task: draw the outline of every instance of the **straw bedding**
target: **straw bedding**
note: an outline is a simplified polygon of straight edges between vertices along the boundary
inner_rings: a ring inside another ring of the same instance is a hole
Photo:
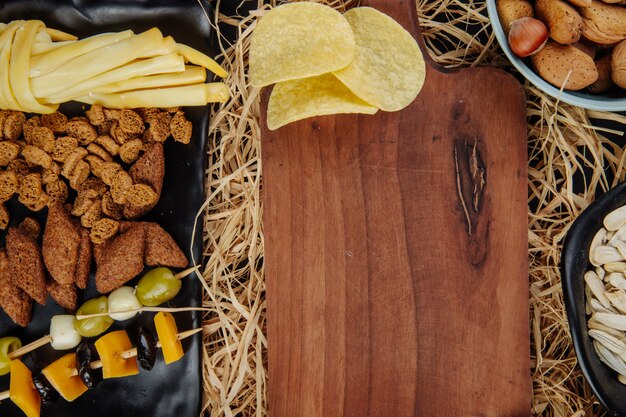
[[[227,103],[213,109],[209,133],[208,170],[206,174],[206,201],[204,206],[202,282],[205,288],[203,305],[209,309],[204,318],[204,349],[203,366],[204,396],[202,413],[211,416],[262,416],[267,414],[267,342],[265,338],[265,292],[263,262],[262,185],[258,90],[246,84],[246,55],[256,18],[261,12],[244,13],[242,8],[231,8],[235,13],[226,12],[227,2],[214,0],[211,5],[216,11],[212,24],[218,28],[218,34],[229,33],[238,37],[236,43],[231,43],[222,35],[219,41],[219,58],[230,73],[227,81],[233,98]],[[597,196],[624,179],[626,156],[623,149],[612,141],[618,133],[602,127],[607,119],[626,124],[626,116],[588,111],[557,102],[526,83],[528,131],[529,174],[528,178],[529,264],[529,317],[533,387],[532,398],[533,414],[545,416],[582,416],[601,415],[601,411],[578,369],[565,317],[558,265],[561,245],[571,222]],[[418,12],[427,47],[437,63],[448,68],[490,65],[512,70],[498,47],[487,17],[485,0],[418,0]],[[329,4],[341,10],[357,2],[337,0]],[[259,1],[253,9],[267,8]]]

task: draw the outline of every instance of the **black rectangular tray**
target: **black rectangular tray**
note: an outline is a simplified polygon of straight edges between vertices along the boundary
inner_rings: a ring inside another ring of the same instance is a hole
[[[0,2],[0,21],[5,22],[18,19],[40,19],[49,27],[66,31],[82,38],[99,33],[131,29],[138,33],[156,26],[167,36],[205,52],[210,51],[212,30],[206,15],[210,10],[205,1],[189,0],[78,0],[30,1],[10,0]],[[201,388],[201,336],[197,335],[184,341],[185,356],[179,361],[166,366],[160,351],[154,369],[130,377],[106,380],[71,403],[61,399],[55,403],[42,408],[42,417],[86,415],[94,417],[117,416],[194,417],[200,414]],[[165,144],[166,173],[161,199],[156,208],[144,219],[158,222],[170,233],[191,261],[191,233],[196,233],[193,250],[194,259],[200,260],[202,253],[201,232],[193,230],[195,215],[204,201],[204,180],[209,112],[208,107],[184,108],[195,129],[190,145],[176,143],[170,139]],[[32,324],[23,329],[15,326],[5,313],[0,311],[0,336],[17,336],[25,344],[49,333],[50,318],[57,314],[66,314],[49,296],[46,306],[34,305]],[[181,291],[169,306],[198,306],[201,302],[201,285],[194,275],[184,279]],[[21,358],[31,370],[41,369],[67,352],[56,351],[47,346]],[[132,341],[140,324],[154,330],[153,319],[154,313],[145,313],[125,322],[115,322],[109,331],[126,328]],[[32,214],[14,199],[8,203],[12,225],[17,225],[25,216],[32,216],[45,223],[46,210]],[[175,313],[180,331],[201,326],[200,312]],[[24,416],[22,412],[7,399],[0,404],[0,416]],[[80,292],[78,304],[99,295],[95,289],[92,272],[89,288]],[[60,110],[69,115],[78,115],[89,107],[76,103],[67,103]],[[0,377],[0,391],[9,388],[9,375]],[[0,245],[4,245],[4,232],[0,236]],[[136,285],[136,279],[126,285]]]

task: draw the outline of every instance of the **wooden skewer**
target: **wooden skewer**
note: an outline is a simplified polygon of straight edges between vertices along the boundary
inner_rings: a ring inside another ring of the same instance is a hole
[[[185,331],[177,334],[177,339],[182,340],[202,331],[202,328],[198,328]],[[137,348],[132,348],[121,353],[120,356],[126,359],[137,356]],[[10,392],[11,391],[7,390],[0,393],[0,402],[10,398]],[[99,360],[90,363],[90,367],[93,369],[97,369],[102,368],[102,362]],[[70,377],[78,375],[78,371],[74,368],[70,376]],[[160,341],[156,341],[156,346],[160,348],[162,346]],[[18,351],[16,349],[13,353]]]
[[[111,314],[127,313],[136,312],[141,312],[145,311],[150,312],[170,312],[197,311],[210,311],[210,308],[198,307],[182,307],[178,308],[160,307],[141,307],[139,308],[108,312],[101,313],[97,313],[86,315],[77,315],[76,318],[78,320],[82,320],[94,317],[98,317],[107,316]]]
[[[174,278],[179,279],[181,279],[194,272],[201,268],[200,267],[199,265],[192,267],[177,273],[177,274],[174,275]]]
[[[11,360],[18,358],[34,350],[51,342],[52,338],[49,334],[41,338],[30,343],[20,348],[13,351],[8,354],[8,358]]]

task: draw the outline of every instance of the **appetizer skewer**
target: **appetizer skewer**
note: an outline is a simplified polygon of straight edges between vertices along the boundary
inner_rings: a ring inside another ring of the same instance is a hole
[[[154,340],[151,332],[140,326],[136,346],[131,348],[131,343],[125,330],[114,331],[102,336],[95,342],[95,346],[88,341],[81,343],[76,353],[68,353],[43,369],[41,375],[33,376],[28,368],[18,359],[11,360],[11,378],[10,389],[0,393],[0,402],[10,398],[29,417],[39,417],[41,402],[45,403],[61,395],[68,401],[72,401],[97,384],[101,379],[114,378],[139,374],[137,357],[142,368],[149,370],[153,366],[156,356],[156,348],[162,348],[165,363],[169,364],[180,359],[184,354],[180,341],[202,331],[202,327],[179,333],[173,317],[170,313],[160,312],[155,316],[154,321],[158,340]],[[90,371],[102,369],[101,376]]]

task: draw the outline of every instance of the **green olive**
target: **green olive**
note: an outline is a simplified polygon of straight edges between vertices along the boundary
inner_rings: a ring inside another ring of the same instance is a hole
[[[10,352],[14,351],[22,347],[21,341],[15,337],[4,337],[0,339],[0,375],[7,375],[10,371],[10,365],[11,361],[8,356]]]
[[[169,269],[164,267],[158,267],[147,272],[140,280],[137,285],[136,295],[141,304],[145,306],[157,306],[166,302],[174,298],[180,290],[181,286],[180,280],[175,277],[173,272]]]
[[[81,320],[76,320],[74,326],[77,332],[84,337],[93,337],[99,335],[107,330],[111,326],[114,321],[110,316],[105,315],[103,316],[93,317]],[[108,300],[106,296],[92,299],[85,302],[77,311],[76,316],[103,313],[108,313]]]

